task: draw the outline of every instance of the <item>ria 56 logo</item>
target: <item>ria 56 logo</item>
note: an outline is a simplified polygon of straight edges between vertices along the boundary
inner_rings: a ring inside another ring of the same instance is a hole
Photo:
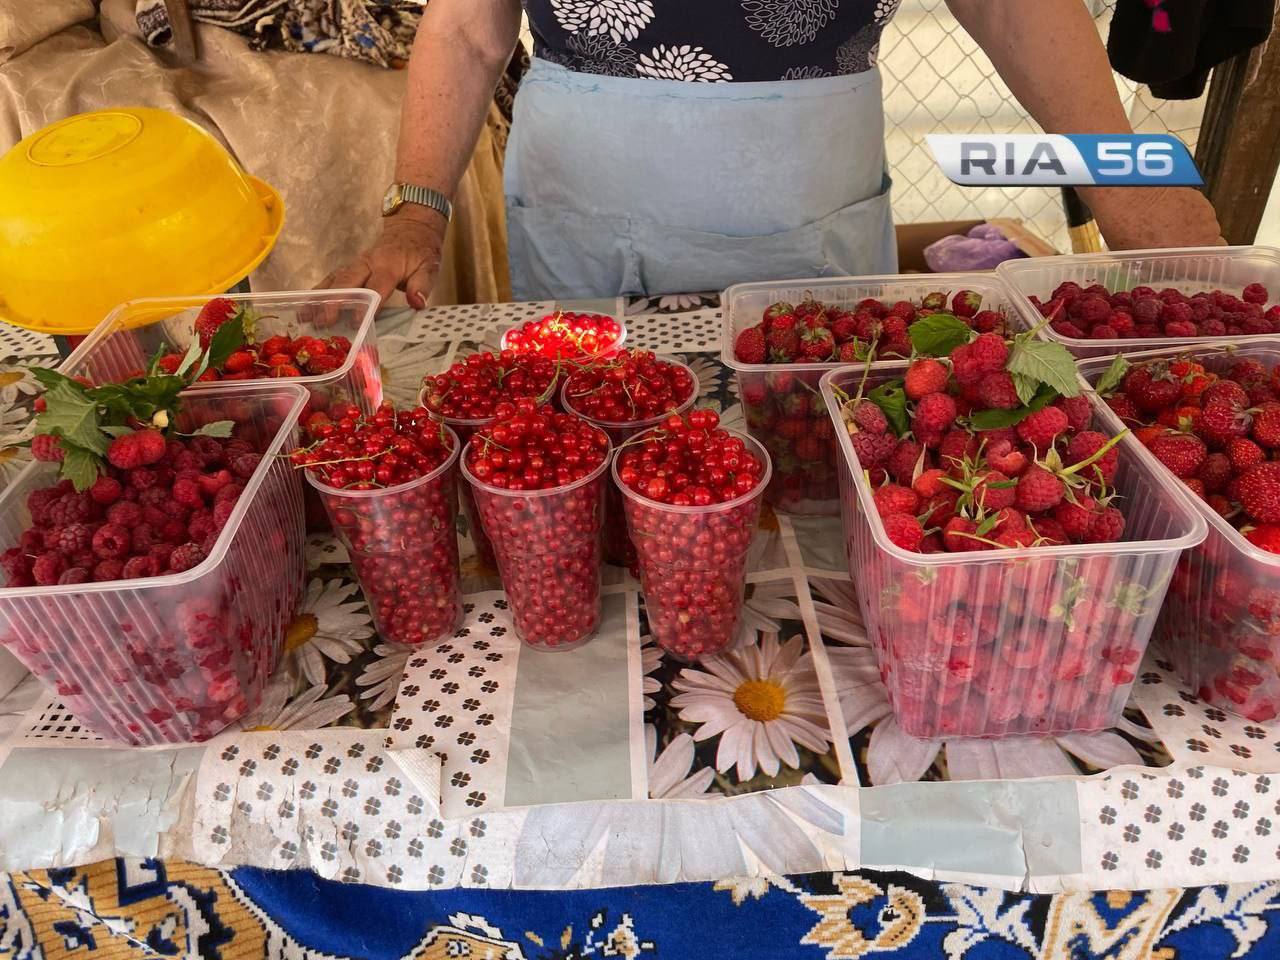
[[[1198,186],[1204,183],[1184,143],[1171,135],[1041,135],[1037,134],[975,135],[927,134],[927,139],[945,176],[957,184],[979,186]]]

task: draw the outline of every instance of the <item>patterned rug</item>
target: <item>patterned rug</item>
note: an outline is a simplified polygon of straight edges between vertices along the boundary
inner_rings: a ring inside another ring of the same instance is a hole
[[[903,873],[812,874],[782,878],[554,892],[471,889],[417,893],[321,880],[309,872],[220,871],[178,862],[114,860],[82,868],[12,874],[0,885],[0,955],[22,960],[175,956],[247,960],[251,958],[483,958],[487,960],[581,960],[588,957],[653,958],[755,957],[842,960],[892,953],[901,958],[1045,958],[1159,960],[1274,957],[1280,954],[1280,930],[1270,922],[1280,906],[1280,882],[1178,890],[1027,895],[955,884],[934,884]]]

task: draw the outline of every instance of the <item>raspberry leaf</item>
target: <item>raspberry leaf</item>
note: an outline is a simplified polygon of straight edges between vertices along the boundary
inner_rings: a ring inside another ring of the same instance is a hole
[[[45,393],[46,409],[37,417],[37,433],[58,435],[66,442],[96,454],[105,455],[108,444],[108,440],[101,430],[98,406],[82,385],[59,375],[59,379],[53,380],[50,389]]]
[[[901,380],[892,380],[878,386],[867,393],[867,398],[877,405],[885,414],[896,435],[900,436],[908,431],[909,423],[906,406],[906,396]]]
[[[235,421],[229,420],[209,422],[190,433],[181,434],[185,436],[205,436],[224,439],[231,437],[235,426]]]
[[[194,375],[199,376],[210,367],[220,368],[233,353],[245,344],[245,316],[243,312],[219,326],[210,341],[209,348],[201,363],[199,372]]]
[[[1019,373],[1011,374],[1017,396],[1023,405],[1029,404],[1035,396],[1041,384],[1035,378]]]
[[[968,342],[972,338],[973,332],[965,322],[956,316],[938,313],[927,316],[910,325],[907,332],[916,353],[924,356],[943,357],[949,355],[952,350]]]
[[[60,469],[60,476],[71,481],[77,491],[84,491],[91,487],[98,478],[102,462],[101,458],[95,454],[78,446],[67,443],[64,439],[62,446],[64,453]]]
[[[105,425],[101,427],[102,432],[110,436],[114,439],[135,432],[131,427],[119,425]]]
[[[1063,345],[1046,341],[1020,338],[1015,340],[1006,364],[1007,370],[1012,374],[1020,374],[1052,387],[1060,395],[1070,397],[1079,396],[1080,388],[1075,360]]]
[[[1130,366],[1124,354],[1118,354],[1095,385],[1095,389],[1099,394],[1106,395],[1113,391],[1122,381]]]

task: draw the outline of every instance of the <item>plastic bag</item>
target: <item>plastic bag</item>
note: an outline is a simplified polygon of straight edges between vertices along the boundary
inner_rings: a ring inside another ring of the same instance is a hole
[[[939,273],[949,272],[990,270],[1003,261],[1026,256],[1013,242],[1006,239],[998,227],[988,223],[982,223],[971,228],[967,235],[953,235],[942,238],[926,247],[922,254],[931,271]]]

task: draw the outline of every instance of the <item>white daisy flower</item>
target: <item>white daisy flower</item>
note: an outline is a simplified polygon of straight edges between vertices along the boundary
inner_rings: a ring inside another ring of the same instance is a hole
[[[636,70],[638,74],[653,78],[697,82],[726,82],[732,80],[732,75],[727,66],[717,61],[700,46],[681,45],[671,47],[661,43],[648,54],[641,54]]]
[[[0,404],[10,407],[25,397],[33,397],[42,392],[42,388],[27,367],[5,364],[0,364]]]
[[[651,695],[661,691],[661,682],[656,678],[651,676],[662,664],[662,651],[651,636],[645,636],[642,640],[642,647],[641,652],[642,662],[643,684],[642,689],[644,694],[643,705],[645,713],[654,708],[655,702]]]
[[[707,398],[718,392],[724,369],[718,360],[704,355],[697,355],[686,358],[682,358],[694,373],[697,378],[699,386],[698,398]]]
[[[381,710],[390,704],[396,697],[412,648],[394,643],[384,642],[376,645],[373,650],[378,659],[366,665],[356,680],[356,685],[363,688],[358,696],[362,700],[373,699],[368,709],[373,712]]]
[[[670,294],[656,297],[655,309],[664,312],[673,312],[697,309],[708,305],[708,301],[713,298],[713,294]]]
[[[29,441],[34,432],[35,420],[27,420],[27,410],[11,407],[0,411],[0,484],[6,485],[14,480],[32,459],[29,447],[20,445]]]
[[[312,730],[328,726],[350,713],[356,704],[345,694],[325,698],[326,688],[324,684],[313,685],[291,700],[287,697],[294,678],[284,675],[275,678],[265,691],[259,708],[241,723],[246,731],[285,730],[291,729]]]
[[[830,740],[819,685],[810,654],[804,652],[804,640],[799,634],[781,646],[770,634],[756,644],[701,661],[701,669],[685,668],[672,684],[680,692],[672,701],[682,720],[699,725],[693,739],[700,741],[720,735],[715,767],[723,774],[736,764],[739,783],[754,777],[757,767],[770,776],[776,776],[782,764],[798,768],[799,760],[796,743],[818,754],[825,751]]]
[[[660,755],[656,755],[657,733],[653,725],[645,724],[645,733],[648,764],[649,795],[653,799],[690,799],[707,795],[707,789],[714,777],[714,771],[707,766],[690,775],[695,756],[694,740],[687,734],[682,733],[673,738]]]
[[[359,593],[357,584],[338,580],[325,581],[315,577],[309,584],[302,609],[286,632],[285,652],[293,655],[306,679],[315,685],[325,683],[325,658],[340,663],[346,663],[366,646],[361,641],[373,635],[374,629],[368,607],[362,598],[348,599]]]

